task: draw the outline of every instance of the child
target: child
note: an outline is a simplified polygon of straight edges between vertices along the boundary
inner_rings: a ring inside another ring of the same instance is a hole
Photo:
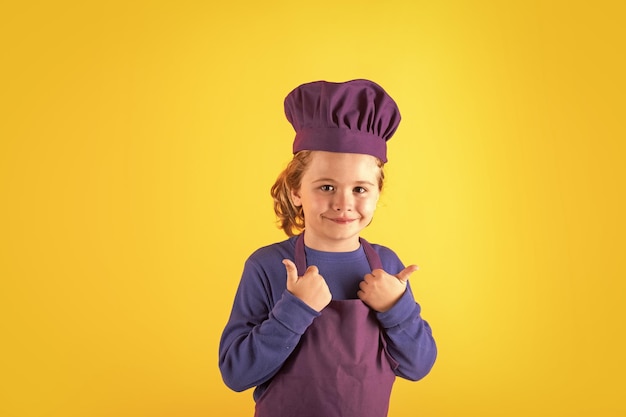
[[[224,381],[233,390],[240,391],[253,387],[257,417],[382,417],[387,415],[391,389],[396,375],[411,380],[419,380],[429,372],[436,358],[436,348],[429,325],[420,317],[420,308],[414,299],[407,280],[417,266],[405,267],[393,251],[383,246],[370,244],[358,235],[371,222],[383,183],[383,165],[386,161],[386,143],[396,131],[401,118],[396,104],[379,85],[367,80],[354,80],[343,83],[315,82],[298,86],[285,99],[286,116],[297,132],[293,146],[294,157],[272,188],[275,211],[289,239],[257,250],[246,262],[231,314],[220,341],[219,363]]]

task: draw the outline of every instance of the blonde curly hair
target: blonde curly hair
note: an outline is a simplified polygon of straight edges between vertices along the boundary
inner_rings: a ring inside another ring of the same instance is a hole
[[[311,160],[313,151],[304,150],[296,153],[286,167],[279,175],[271,189],[271,193],[273,200],[274,208],[277,218],[277,225],[289,236],[293,236],[301,233],[305,227],[304,213],[302,207],[294,205],[291,199],[291,191],[300,189],[302,179],[308,165]],[[379,191],[382,191],[384,179],[384,164],[380,159],[376,158],[377,164],[380,169],[378,184]]]

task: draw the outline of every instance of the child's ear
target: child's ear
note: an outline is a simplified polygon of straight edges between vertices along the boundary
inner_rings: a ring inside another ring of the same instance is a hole
[[[299,207],[302,205],[301,201],[300,194],[299,190],[295,190],[291,189],[290,192],[291,201],[294,206]]]

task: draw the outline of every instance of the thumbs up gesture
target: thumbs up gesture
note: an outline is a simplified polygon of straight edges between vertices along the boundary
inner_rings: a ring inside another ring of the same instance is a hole
[[[375,269],[369,274],[365,275],[364,279],[359,285],[360,290],[357,292],[357,296],[372,309],[379,312],[384,312],[388,310],[401,298],[405,291],[407,286],[407,281],[410,275],[419,269],[416,265],[410,265],[394,276],[389,274],[381,269]]]
[[[295,264],[291,261],[286,259],[281,262],[285,265],[287,276],[287,290],[305,303],[313,309],[319,312],[330,303],[332,296],[328,286],[324,278],[319,273],[317,266],[309,266],[302,277],[299,278]]]

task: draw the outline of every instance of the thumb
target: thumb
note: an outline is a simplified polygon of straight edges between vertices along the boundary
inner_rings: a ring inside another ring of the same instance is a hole
[[[284,259],[282,262],[285,266],[287,274],[287,282],[289,283],[290,281],[294,283],[298,280],[298,274],[297,269],[295,265],[292,261],[288,259]]]
[[[409,279],[410,275],[417,271],[420,268],[416,265],[410,265],[404,269],[395,276],[401,281],[405,282]]]

